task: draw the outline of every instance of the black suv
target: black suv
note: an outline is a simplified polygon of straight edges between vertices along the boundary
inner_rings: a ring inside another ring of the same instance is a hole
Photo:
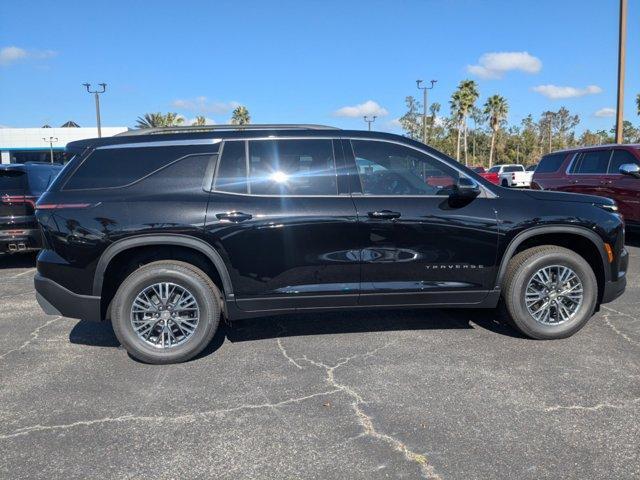
[[[6,164],[0,165],[0,255],[10,253],[25,252],[39,249],[41,245],[41,235],[35,219],[35,204],[40,195],[44,192],[62,168],[62,166],[54,164],[30,162],[25,164]]]
[[[599,306],[624,292],[628,256],[624,246],[624,225],[614,202],[601,197],[542,191],[517,191],[493,185],[449,157],[425,145],[397,135],[307,125],[155,129],[136,131],[120,136],[69,143],[67,153],[75,155],[37,204],[37,215],[46,244],[38,258],[35,282],[39,302],[47,313],[92,320],[111,319],[117,337],[133,357],[152,363],[181,362],[194,356],[210,342],[222,315],[228,320],[282,313],[373,308],[423,307],[492,308],[498,306],[521,332],[536,339],[566,338],[580,329]]]

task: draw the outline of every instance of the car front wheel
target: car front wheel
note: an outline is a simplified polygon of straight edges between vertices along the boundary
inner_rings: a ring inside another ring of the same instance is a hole
[[[134,271],[123,281],[114,298],[112,309],[112,323],[116,336],[132,357],[148,363],[161,364],[182,362],[192,358],[203,350],[210,342],[217,329],[221,312],[220,303],[220,293],[207,275],[201,270],[191,264],[175,261],[158,261],[146,265]]]
[[[569,337],[582,328],[593,314],[597,301],[598,290],[596,277],[588,262],[581,256],[563,247],[548,245],[533,248],[523,251],[510,260],[505,277],[502,297],[508,318],[515,327],[527,336],[537,339],[556,339]]]

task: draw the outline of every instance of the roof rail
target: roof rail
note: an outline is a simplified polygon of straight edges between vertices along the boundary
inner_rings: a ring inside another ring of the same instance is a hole
[[[226,125],[185,126],[158,127],[134,129],[114,135],[118,136],[151,135],[162,134],[185,133],[201,133],[217,131],[234,131],[257,130],[274,130],[278,129],[297,130],[340,130],[336,127],[313,124],[263,124],[233,125],[228,124]]]

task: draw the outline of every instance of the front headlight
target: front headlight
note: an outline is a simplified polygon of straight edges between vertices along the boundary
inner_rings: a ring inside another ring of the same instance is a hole
[[[596,206],[602,209],[611,213],[615,213],[617,214],[619,213],[619,209],[617,205],[603,204],[593,204]]]

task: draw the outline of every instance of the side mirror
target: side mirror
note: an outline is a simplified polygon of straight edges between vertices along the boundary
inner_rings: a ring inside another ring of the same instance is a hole
[[[468,199],[472,199],[480,195],[481,191],[480,186],[476,182],[471,179],[467,177],[461,177],[458,181],[453,190],[453,196],[459,198]]]
[[[636,164],[624,164],[619,167],[619,173],[636,178],[640,178],[640,166]]]

